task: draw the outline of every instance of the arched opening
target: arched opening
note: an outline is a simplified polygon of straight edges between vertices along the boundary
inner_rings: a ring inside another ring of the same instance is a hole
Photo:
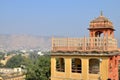
[[[104,32],[98,31],[96,32],[95,33],[95,37],[103,37],[104,36],[103,33]]]
[[[56,70],[60,72],[65,72],[65,63],[64,58],[56,58]]]
[[[98,74],[100,70],[100,63],[99,59],[90,59],[89,62],[89,73],[94,74]]]
[[[82,66],[81,61],[79,58],[72,58],[72,63],[70,64],[72,64],[71,68],[73,73],[81,73],[82,72],[81,68],[82,70],[81,66],[82,68],[81,64]]]

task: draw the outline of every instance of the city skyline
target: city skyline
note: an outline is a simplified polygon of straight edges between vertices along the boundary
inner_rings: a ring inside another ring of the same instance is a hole
[[[112,20],[115,30],[116,28],[115,35],[116,38],[120,39],[119,34],[120,34],[119,29],[120,31],[120,22],[119,24],[120,18],[120,11],[117,9],[120,7],[119,3],[120,1],[102,1],[104,0],[98,1],[91,1],[91,2],[87,0],[82,1],[76,0],[77,1],[69,0],[59,0],[61,1],[51,0],[40,1],[38,0],[34,1],[30,0],[25,0],[27,1],[22,0],[16,1],[18,0],[14,0],[10,1],[9,0],[5,1],[0,1],[0,8],[1,12],[0,19],[0,25],[1,29],[0,30],[0,34],[28,34],[33,35],[52,36],[67,36],[74,37],[89,36],[87,28],[89,27],[89,22],[100,15],[100,12],[103,11],[103,15],[107,17],[111,22]]]

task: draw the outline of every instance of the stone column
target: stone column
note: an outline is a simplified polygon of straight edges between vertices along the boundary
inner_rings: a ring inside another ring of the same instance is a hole
[[[89,65],[88,58],[83,58],[82,61],[82,79],[85,80],[89,80],[89,72],[88,74],[89,70]]]
[[[67,79],[71,78],[71,58],[69,57],[65,57],[65,72],[66,78],[69,78]]]
[[[56,68],[56,64],[55,57],[51,56],[51,77],[54,77],[55,75]]]

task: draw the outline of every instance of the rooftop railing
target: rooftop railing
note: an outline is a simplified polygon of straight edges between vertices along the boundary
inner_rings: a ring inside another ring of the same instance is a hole
[[[107,37],[91,37],[87,38],[86,37],[82,38],[52,38],[52,52],[67,52],[82,51],[110,51],[117,50],[117,40],[115,38]]]

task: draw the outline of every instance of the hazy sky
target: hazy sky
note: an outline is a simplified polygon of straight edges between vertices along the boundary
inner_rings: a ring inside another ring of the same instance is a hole
[[[77,37],[88,36],[88,32],[87,28],[89,27],[89,22],[100,15],[100,11],[102,10],[104,15],[112,21],[116,30],[115,35],[117,36],[115,37],[120,37],[120,0],[0,0],[0,34],[30,34],[34,35],[51,36],[55,35],[58,36],[66,36]]]

